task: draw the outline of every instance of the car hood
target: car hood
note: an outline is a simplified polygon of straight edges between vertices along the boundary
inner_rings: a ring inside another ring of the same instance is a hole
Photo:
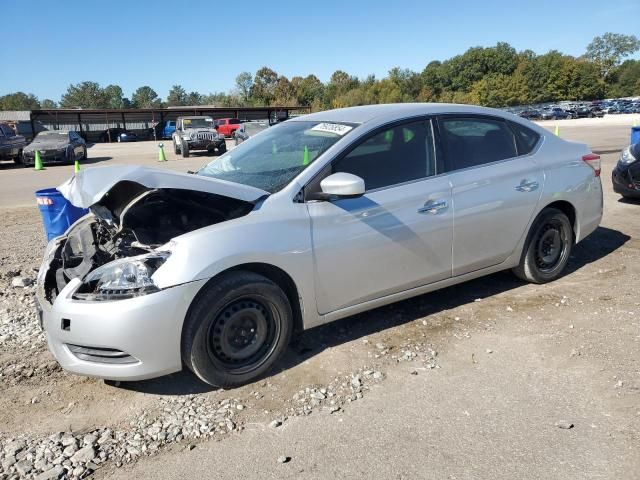
[[[253,203],[265,196],[270,195],[266,191],[253,187],[194,174],[188,174],[154,168],[139,166],[108,166],[106,167],[95,167],[80,171],[57,188],[67,200],[75,206],[82,208],[87,208],[99,202],[116,184],[126,181],[134,182],[151,189],[180,189],[211,193],[235,199]]]
[[[35,140],[25,147],[24,151],[42,150],[49,149],[53,149],[66,147],[69,143],[69,141],[64,139],[47,139],[42,141]]]

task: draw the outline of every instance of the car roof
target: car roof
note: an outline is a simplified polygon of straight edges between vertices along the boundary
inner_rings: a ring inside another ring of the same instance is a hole
[[[470,105],[438,103],[399,103],[397,104],[382,104],[352,107],[319,112],[292,118],[287,121],[316,121],[339,122],[362,124],[382,118],[389,121],[398,120],[408,117],[422,115],[448,113],[469,113],[502,116],[500,117],[511,116],[506,112],[495,109]]]

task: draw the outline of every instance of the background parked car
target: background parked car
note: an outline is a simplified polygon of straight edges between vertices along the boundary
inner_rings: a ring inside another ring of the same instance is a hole
[[[215,127],[218,132],[223,135],[227,137],[233,137],[235,132],[237,131],[241,124],[241,121],[237,118],[224,118],[215,120]]]
[[[21,135],[17,135],[12,128],[5,124],[0,124],[0,160],[12,159],[17,164],[22,163],[22,158],[23,150],[27,144],[25,138]]]
[[[255,135],[268,128],[269,128],[269,124],[267,120],[263,121],[254,121],[246,122],[242,123],[238,129],[235,133],[235,144],[237,145],[241,143],[250,137]]]
[[[630,146],[622,151],[618,162],[612,173],[613,190],[626,198],[631,198],[640,199],[640,142]]]
[[[569,114],[563,110],[559,107],[555,107],[547,109],[541,111],[541,118],[544,120],[552,120],[565,119],[569,118]]]
[[[139,139],[136,134],[127,130],[123,128],[109,128],[101,133],[99,137],[100,142],[127,142],[136,141]]]
[[[39,151],[43,163],[64,162],[72,163],[76,160],[86,160],[87,156],[87,148],[84,140],[76,131],[59,131],[46,131],[38,133],[30,144],[24,148],[23,155],[23,162],[26,166],[35,164],[35,150]]]
[[[541,119],[542,117],[540,111],[533,109],[529,109],[523,111],[519,113],[519,116],[526,119]]]

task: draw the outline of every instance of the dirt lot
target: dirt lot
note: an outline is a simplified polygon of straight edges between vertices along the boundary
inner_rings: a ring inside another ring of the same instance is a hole
[[[10,286],[16,274],[34,279],[44,241],[38,214],[31,201],[33,189],[59,184],[70,172],[69,167],[51,167],[42,173],[10,168],[0,171],[2,245],[0,251],[0,479],[43,471],[79,477],[92,473],[97,478],[209,478],[215,471],[218,478],[492,478],[633,479],[640,473],[640,289],[640,203],[624,202],[611,191],[610,174],[621,147],[628,143],[629,125],[561,123],[562,137],[587,142],[602,155],[605,214],[601,228],[574,249],[566,277],[545,286],[527,285],[505,272],[369,312],[307,332],[296,341],[271,377],[232,391],[212,390],[185,372],[146,382],[113,384],[61,372],[47,351],[44,338],[34,327],[33,289]],[[154,164],[157,146],[142,143],[133,145],[95,145],[89,153],[103,164],[141,162]],[[171,152],[164,168],[191,169],[204,159],[176,160]],[[75,455],[90,450],[86,461]]]

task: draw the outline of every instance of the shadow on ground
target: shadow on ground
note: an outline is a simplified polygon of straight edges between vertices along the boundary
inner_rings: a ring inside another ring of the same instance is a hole
[[[328,348],[345,343],[443,311],[473,302],[478,298],[487,298],[513,289],[526,284],[508,272],[501,272],[484,277],[356,315],[304,332],[295,338],[286,354],[266,376],[291,368],[317,355]],[[600,226],[595,232],[575,247],[566,270],[567,275],[614,252],[626,243],[631,237],[621,232]],[[203,383],[193,374],[185,368],[182,372],[147,381],[135,382],[121,382],[120,388],[153,394],[170,395],[197,394],[215,390],[215,388]]]

